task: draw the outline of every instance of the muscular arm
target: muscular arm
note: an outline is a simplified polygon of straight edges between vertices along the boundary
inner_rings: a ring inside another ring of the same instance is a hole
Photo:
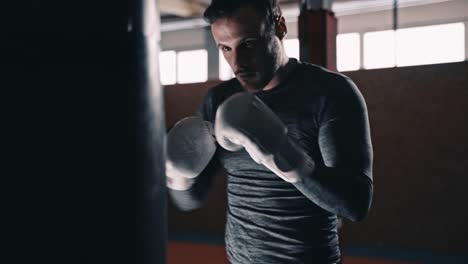
[[[361,95],[353,83],[349,81],[344,83],[352,87],[350,95],[344,95],[329,105],[324,112],[323,122],[319,129],[318,142],[323,162],[316,162],[317,166],[311,174],[301,178],[294,184],[305,196],[324,209],[353,221],[362,220],[366,215],[370,206],[373,194],[372,170],[373,156],[366,105]]]
[[[302,177],[299,181],[294,184],[303,194],[319,206],[329,211],[353,221],[358,221],[363,219],[366,215],[370,206],[373,194],[373,185],[370,169],[372,161],[372,154],[370,144],[368,147],[362,146],[361,153],[352,153],[354,150],[345,150],[346,146],[352,147],[345,143],[342,147],[335,145],[337,137],[327,133],[345,134],[345,131],[339,131],[339,125],[331,124],[325,128],[321,128],[326,132],[321,132],[329,135],[322,135],[320,147],[324,160],[324,164],[316,167],[312,174],[307,177]],[[364,155],[360,158],[367,158],[367,167],[362,167],[339,160],[345,156],[351,161],[357,158],[351,155]]]

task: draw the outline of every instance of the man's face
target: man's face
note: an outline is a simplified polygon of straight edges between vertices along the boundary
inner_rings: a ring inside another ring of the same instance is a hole
[[[280,48],[281,45],[279,39],[275,36],[274,31],[266,27],[265,23],[252,7],[243,7],[231,16],[219,19],[214,22],[211,27],[214,38],[217,44],[234,73],[239,82],[249,91],[257,91],[263,89],[273,77],[280,66],[281,55]]]

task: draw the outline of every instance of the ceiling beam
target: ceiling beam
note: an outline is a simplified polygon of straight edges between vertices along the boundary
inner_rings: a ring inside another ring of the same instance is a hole
[[[181,0],[160,0],[159,4],[161,12],[178,16],[183,17],[199,17],[204,11],[207,6],[203,3],[197,1]]]

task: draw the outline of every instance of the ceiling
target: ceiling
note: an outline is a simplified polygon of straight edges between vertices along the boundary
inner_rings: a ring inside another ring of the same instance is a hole
[[[192,21],[188,26],[193,26],[193,21],[201,19],[201,16],[212,0],[159,0],[160,11],[163,24],[166,24],[174,22],[183,22],[188,20]],[[382,10],[392,9],[395,0],[309,0],[313,3],[328,3],[337,17],[344,15],[349,15]],[[297,16],[299,12],[299,5],[302,0],[279,0],[283,10],[285,17],[290,16]],[[453,1],[455,0],[397,0],[399,8],[430,4]],[[202,22],[198,21],[196,25],[206,25]],[[175,26],[174,28],[179,28],[179,26]]]
[[[200,16],[209,4],[210,4],[211,0],[160,0],[159,3],[161,10],[161,15],[164,17],[195,17]],[[301,0],[279,0],[281,5],[290,5],[299,4]],[[335,0],[332,2],[358,2],[363,0]],[[322,0],[325,2],[331,0]]]

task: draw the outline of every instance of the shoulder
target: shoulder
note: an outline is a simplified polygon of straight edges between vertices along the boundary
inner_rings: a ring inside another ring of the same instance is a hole
[[[313,64],[301,62],[301,77],[304,82],[312,83],[315,91],[314,94],[320,98],[321,114],[321,120],[324,122],[331,119],[336,118],[337,115],[347,115],[353,113],[363,113],[367,112],[365,100],[362,94],[355,83],[348,77],[340,73],[334,72]]]
[[[209,89],[203,97],[201,105],[199,109],[200,114],[202,114],[203,118],[206,120],[213,122],[217,108],[224,100],[235,93],[242,91],[242,88],[240,84],[234,77],[233,79],[223,82]]]
[[[337,94],[350,93],[359,93],[357,87],[351,79],[343,74],[337,72],[331,71],[323,67],[309,63],[305,62],[300,62],[299,68],[301,79],[305,82],[313,84],[318,88],[322,94],[332,96]]]
[[[237,79],[234,78],[227,81],[225,81],[209,89],[205,95],[203,101],[212,105],[217,107],[220,104],[227,98],[234,94],[243,90],[242,86],[240,84],[237,80]]]
[[[242,88],[240,84],[237,80],[238,79],[235,78],[222,82],[215,86],[209,89],[205,96],[205,97],[218,98],[227,97],[233,94],[242,90]]]

